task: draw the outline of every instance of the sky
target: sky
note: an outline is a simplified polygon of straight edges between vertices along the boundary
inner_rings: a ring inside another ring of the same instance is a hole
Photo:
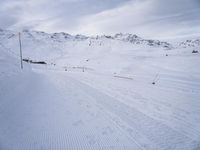
[[[50,33],[57,32],[66,32],[72,34],[79,34],[92,35],[103,34],[128,33],[137,34],[144,37],[164,39],[170,38],[187,37],[200,36],[200,0],[0,0],[0,28],[5,29],[9,29],[19,31],[24,29],[45,31]]]

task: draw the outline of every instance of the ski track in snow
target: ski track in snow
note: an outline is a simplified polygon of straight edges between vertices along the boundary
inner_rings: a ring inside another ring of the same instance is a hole
[[[1,110],[0,119],[1,124],[0,133],[0,149],[5,150],[44,150],[89,149],[109,149],[153,150],[198,150],[200,147],[199,143],[200,133],[199,128],[195,126],[193,122],[190,123],[186,120],[184,120],[184,116],[180,116],[185,110],[175,108],[174,114],[163,114],[161,110],[168,112],[173,109],[167,101],[165,102],[150,96],[143,97],[136,89],[129,89],[132,83],[127,81],[119,80],[119,85],[123,85],[119,91],[120,87],[112,84],[117,82],[109,82],[104,85],[102,81],[96,80],[94,75],[86,75],[99,84],[95,87],[85,76],[78,73],[72,74],[64,72],[43,71],[35,69],[35,72],[21,77],[17,76],[18,80],[13,85],[13,91],[10,91],[10,95],[0,95],[5,97],[0,106]],[[28,99],[19,99],[23,95]],[[127,90],[122,83],[128,86]],[[21,84],[19,82],[23,80],[26,81]],[[149,106],[141,105],[142,102]],[[153,108],[148,110],[148,106]],[[124,97],[127,101],[123,101]],[[200,124],[198,120],[197,124]]]
[[[57,86],[52,86],[54,82],[50,83],[43,75],[33,74],[31,79],[26,77],[26,83],[18,87],[16,92],[18,93],[17,97],[12,97],[12,94],[6,97],[6,102],[1,105],[1,111],[0,120],[1,124],[0,135],[1,147],[1,149],[15,149],[24,150],[31,149],[35,150],[39,149],[53,149],[57,150],[66,149],[135,149],[141,149],[140,146],[134,143],[116,127],[114,123],[106,116],[96,104],[91,101],[89,101],[90,97],[77,87],[72,87],[74,83],[68,80],[64,82],[62,80],[58,81],[56,79],[61,76],[56,76],[55,80]],[[28,99],[20,99],[20,95],[24,92],[24,88],[31,88],[24,94]],[[74,88],[78,89],[74,92]],[[30,85],[32,87],[26,87]]]
[[[177,80],[173,85],[180,88],[173,89],[172,85],[170,90],[169,88],[165,86],[170,84],[161,85],[152,87],[152,84],[146,84],[142,83],[138,84],[136,80],[130,83],[125,85],[121,82],[117,81],[111,81],[114,80],[110,78],[106,80],[108,82],[101,87],[101,84],[105,82],[99,81],[99,77],[95,78],[91,76],[88,78],[86,74],[84,78],[78,77],[83,82],[89,85],[104,91],[106,94],[111,96],[118,100],[134,107],[147,114],[160,120],[164,121],[170,125],[177,126],[176,129],[186,133],[191,137],[198,140],[199,136],[198,132],[199,126],[199,105],[198,101],[199,93],[198,91],[200,91],[195,84],[191,82],[191,90],[186,88],[188,83],[183,85],[185,90],[180,92],[178,89],[182,89],[181,84],[176,84]],[[94,80],[94,83],[90,82]],[[112,84],[118,82],[118,84]],[[181,128],[178,126],[181,125]],[[159,84],[163,82],[161,82],[161,80]],[[133,86],[133,84],[137,86]],[[142,87],[146,87],[145,89]],[[157,92],[159,89],[159,93]],[[194,126],[194,128],[191,127]]]
[[[86,88],[84,84],[82,84],[82,89],[84,89],[87,91],[85,92],[90,91],[90,95],[92,95],[103,107],[112,112],[119,117],[124,121],[129,124],[132,129],[127,129],[129,135],[134,135],[132,136],[138,135],[134,133],[130,133],[134,130],[138,130],[140,134],[141,134],[148,138],[151,142],[142,143],[139,144],[147,145],[148,146],[144,148],[151,149],[156,149],[158,148],[152,147],[147,147],[154,144],[150,143],[153,142],[155,145],[159,147],[158,149],[194,149],[198,146],[199,142],[197,138],[197,141],[191,139],[185,135],[166,125],[150,117],[139,111],[120,102],[116,99],[102,93],[98,91],[96,91],[92,88],[88,86]],[[194,129],[193,137],[200,137],[200,133],[199,131]],[[145,141],[146,140],[142,139],[141,142]],[[182,123],[184,127],[184,122],[182,122]],[[182,145],[180,143],[186,143]],[[139,140],[138,136],[136,139]]]

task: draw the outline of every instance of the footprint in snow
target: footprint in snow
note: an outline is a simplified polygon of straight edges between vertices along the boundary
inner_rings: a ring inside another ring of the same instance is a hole
[[[71,125],[75,126],[79,126],[84,124],[82,120],[80,120],[75,122]]]
[[[115,133],[114,132],[114,131],[111,127],[107,126],[108,127],[103,128],[102,135],[107,135]]]
[[[97,141],[95,140],[95,136],[91,135],[87,135],[86,137],[90,145],[92,145],[96,144]]]

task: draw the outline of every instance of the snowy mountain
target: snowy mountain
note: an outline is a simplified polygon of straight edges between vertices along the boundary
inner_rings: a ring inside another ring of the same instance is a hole
[[[158,40],[151,40],[141,39],[143,38],[136,36],[138,35],[129,34],[125,34],[119,33],[121,34],[117,34],[114,36],[114,40],[115,39],[123,41],[128,42],[135,44],[142,44],[152,46],[159,47],[163,47],[168,49],[172,49],[173,47],[172,45],[166,42],[162,42]]]
[[[34,47],[34,51],[39,54],[38,58],[40,57],[41,49],[44,53],[48,53],[46,49],[51,49],[53,46],[55,51],[54,56],[58,55],[57,51],[62,51],[64,47],[70,47],[73,45],[79,47],[80,50],[84,44],[84,47],[92,46],[95,47],[103,46],[101,47],[109,49],[115,48],[115,47],[113,43],[115,43],[126,46],[132,44],[133,48],[135,45],[151,47],[157,48],[155,47],[166,49],[168,50],[173,49],[176,47],[184,48],[189,47],[199,47],[200,43],[199,39],[188,40],[181,42],[177,42],[175,45],[168,42],[160,41],[158,40],[144,39],[134,34],[130,34],[126,33],[127,34],[120,33],[116,34],[113,36],[108,35],[96,36],[97,37],[93,36],[75,35],[75,36],[63,32],[59,33],[53,33],[51,34],[43,32],[35,31],[24,30],[22,33],[22,37],[24,49],[28,49],[29,46]],[[19,34],[8,30],[2,30],[1,28],[0,33],[0,43],[2,44],[6,43],[7,48],[16,47],[18,43],[17,39]],[[53,53],[52,50],[51,53]],[[36,45],[38,46],[33,46]],[[177,45],[179,46],[174,46]]]
[[[77,35],[73,36],[67,33],[61,32],[62,33],[57,33],[49,34],[44,32],[32,31],[24,30],[22,33],[25,39],[26,38],[30,40],[47,40],[57,42],[77,41],[81,41],[100,40],[106,39],[111,41],[114,40],[118,40],[120,41],[132,43],[132,44],[145,45],[158,47],[162,47],[170,49],[174,47],[171,44],[157,40],[153,40],[141,39],[143,38],[136,36],[138,35],[130,34],[124,34],[120,33],[113,36],[109,36],[107,35],[92,37],[81,35]],[[9,40],[17,36],[17,34],[11,31],[1,29],[0,32],[0,39],[3,40]]]
[[[179,46],[184,48],[191,47],[196,48],[194,47],[200,48],[200,39],[193,39],[191,40],[187,40],[183,42],[180,43]]]
[[[112,36],[108,35],[97,36],[71,35],[63,32],[59,33],[54,33],[50,34],[45,32],[24,30],[21,34],[22,42],[23,54],[23,58],[27,60],[36,61],[42,61],[48,64],[55,64],[61,67],[77,67],[96,68],[100,68],[104,70],[113,72],[126,70],[128,68],[132,65],[131,61],[132,57],[147,57],[147,55],[153,57],[160,55],[164,56],[168,53],[174,53],[165,50],[170,50],[174,51],[176,49],[184,48],[182,43],[177,42],[176,46],[166,42],[155,40],[144,39],[136,35],[132,34],[124,34],[120,33]],[[18,33],[12,31],[6,30],[0,30],[0,42],[3,47],[8,51],[12,53],[16,56],[19,56],[19,52]],[[186,43],[194,46],[198,46],[198,40],[194,41],[189,40]],[[191,53],[191,50],[185,48],[186,53]],[[119,65],[117,62],[121,62]],[[106,66],[103,64],[109,64]],[[112,63],[109,61],[112,60]],[[117,66],[121,65],[121,67]]]
[[[22,42],[23,54],[23,58],[27,60],[38,61],[42,61],[48,64],[55,64],[64,67],[82,67],[84,66],[88,68],[103,68],[108,71],[113,69],[116,70],[123,70],[130,67],[131,63],[132,55],[139,57],[147,57],[146,55],[148,52],[148,56],[154,57],[158,55],[161,56],[161,55],[165,56],[168,53],[174,53],[165,50],[170,50],[174,51],[176,49],[185,49],[186,53],[192,53],[189,49],[194,47],[198,47],[199,43],[199,40],[188,40],[185,42],[178,42],[175,45],[170,43],[157,40],[144,39],[136,35],[127,33],[125,34],[119,33],[112,36],[108,35],[96,36],[72,35],[63,32],[59,33],[54,33],[50,34],[45,32],[24,30],[21,34]],[[0,30],[0,44],[8,51],[14,55],[19,57],[19,48],[18,33],[12,31],[6,30]],[[118,67],[118,62],[124,62],[120,64],[124,67]],[[106,62],[107,66],[104,65]],[[112,60],[112,63],[109,61]]]
[[[200,150],[200,134],[200,104],[199,100],[200,96],[200,69],[198,68],[200,61],[200,57],[199,53],[192,53],[193,47],[187,47],[175,46],[166,42],[154,40],[147,40],[132,34],[117,34],[113,36],[107,36],[107,35],[92,37],[81,35],[72,35],[65,33],[56,33],[50,34],[43,32],[24,30],[21,35],[22,41],[23,58],[27,60],[24,64],[24,69],[20,70],[19,48],[18,33],[6,30],[0,30],[0,150],[64,150],[68,149],[81,150],[92,150],[96,149],[109,150],[172,150]],[[37,64],[38,61],[44,61],[45,63]],[[198,44],[193,45],[197,48]]]
[[[23,58],[27,60],[39,61],[43,61],[49,64],[54,64],[59,65],[63,67],[77,67],[96,68],[105,68],[102,70],[118,70],[118,62],[121,60],[123,68],[120,69],[129,67],[130,63],[126,61],[132,58],[130,54],[136,52],[135,54],[142,57],[144,52],[142,49],[146,48],[148,51],[152,51],[151,55],[155,53],[159,54],[161,49],[163,51],[173,49],[173,47],[171,44],[157,40],[150,40],[144,39],[136,35],[132,34],[124,34],[120,33],[113,36],[104,35],[100,36],[92,36],[76,35],[74,36],[63,32],[59,33],[54,33],[50,34],[45,32],[33,31],[24,30],[21,34],[22,42],[23,54]],[[19,56],[19,52],[18,33],[7,30],[0,30],[0,42],[6,49],[14,54],[14,55]],[[109,64],[105,67],[104,63]],[[111,59],[114,62],[109,63]],[[141,51],[136,50],[141,49]]]

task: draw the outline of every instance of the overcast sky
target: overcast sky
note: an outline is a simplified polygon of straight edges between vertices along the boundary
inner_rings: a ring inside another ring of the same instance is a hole
[[[25,29],[46,31],[49,32],[59,32],[64,31],[73,34],[84,34],[88,35],[105,34],[112,34],[121,32],[126,33],[131,33],[146,37],[161,38],[168,38],[172,37],[200,35],[200,0],[0,0],[0,28],[6,29],[19,30]]]

